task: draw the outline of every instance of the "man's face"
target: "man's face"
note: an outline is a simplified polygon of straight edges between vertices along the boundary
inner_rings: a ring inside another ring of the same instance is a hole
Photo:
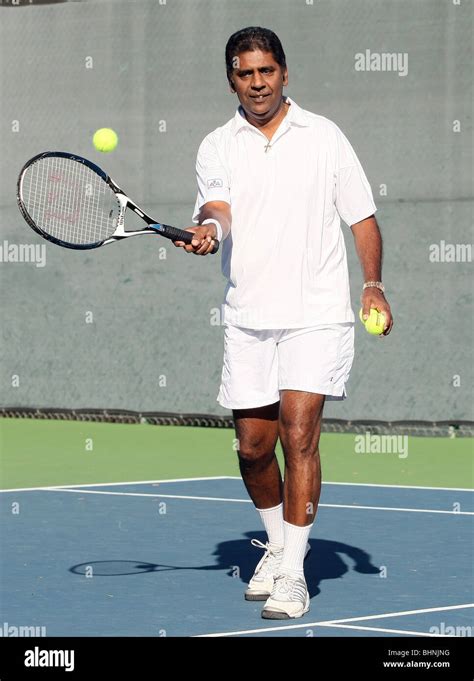
[[[283,70],[275,60],[272,53],[257,50],[239,53],[238,58],[238,67],[234,68],[231,78],[233,87],[248,118],[261,122],[271,120],[280,108],[283,88],[288,82],[287,68]]]

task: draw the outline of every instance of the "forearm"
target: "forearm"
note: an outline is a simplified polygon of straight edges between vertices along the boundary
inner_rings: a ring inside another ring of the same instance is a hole
[[[360,261],[364,279],[364,281],[382,281],[382,237],[374,215],[351,226],[354,237],[356,250]]]
[[[354,237],[356,249],[361,265],[365,282],[382,282],[382,237],[375,217],[371,216],[351,226]],[[364,289],[361,297],[362,311],[364,321],[368,318],[371,309],[375,308],[385,316],[384,336],[388,335],[392,329],[393,319],[390,307],[383,293],[379,288],[372,286]]]
[[[201,224],[208,219],[216,219],[221,225],[223,234],[222,238],[225,239],[230,232],[231,226],[231,213],[229,204],[222,201],[213,201],[207,203],[202,206],[199,215],[199,224]]]

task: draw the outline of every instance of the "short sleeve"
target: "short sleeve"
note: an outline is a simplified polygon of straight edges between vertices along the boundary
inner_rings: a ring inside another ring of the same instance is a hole
[[[336,197],[335,203],[338,213],[343,221],[350,226],[374,214],[377,209],[374,202],[370,185],[354,150],[341,130],[336,125],[336,167],[335,171]]]
[[[208,135],[200,145],[197,156],[196,165],[196,173],[198,189],[192,220],[194,223],[198,223],[200,208],[206,203],[210,201],[223,201],[230,204],[230,191],[228,174],[218,154],[216,143]]]

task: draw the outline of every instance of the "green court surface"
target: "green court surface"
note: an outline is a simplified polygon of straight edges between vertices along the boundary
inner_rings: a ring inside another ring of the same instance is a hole
[[[93,483],[122,482],[210,476],[239,476],[233,429],[59,421],[5,418],[0,421],[1,437],[0,486],[4,489]],[[473,488],[473,438],[408,437],[407,457],[394,453],[356,453],[356,434],[331,434],[321,435],[321,452],[324,480],[334,482]]]

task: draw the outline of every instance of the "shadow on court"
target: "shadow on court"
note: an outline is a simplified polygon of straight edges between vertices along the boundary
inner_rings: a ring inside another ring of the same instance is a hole
[[[337,579],[341,578],[352,569],[363,574],[380,574],[380,569],[371,563],[370,555],[361,549],[341,542],[309,538],[311,550],[305,562],[305,574],[311,598],[320,593],[320,585],[325,580]],[[262,551],[250,545],[250,539],[255,538],[265,543],[266,537],[264,531],[245,533],[249,540],[239,540],[219,543],[214,553],[221,569],[230,567],[229,576],[235,575],[234,566],[238,567],[241,580],[246,584],[250,580],[256,565],[263,554]],[[340,553],[350,559],[349,565],[341,558]]]
[[[263,542],[267,539],[264,532],[259,531],[245,534],[249,538],[219,543],[213,554],[216,558],[216,562],[208,565],[177,565],[128,560],[94,561],[86,562],[72,566],[69,571],[76,575],[100,577],[123,576],[133,576],[147,573],[174,570],[226,570],[229,577],[240,578],[243,583],[248,583],[263,552],[250,544],[250,539],[255,538]],[[339,579],[351,570],[364,574],[380,574],[380,569],[372,564],[370,555],[360,548],[340,542],[321,539],[309,539],[311,551],[305,562],[305,573],[311,598],[319,594],[321,583],[326,580]]]

